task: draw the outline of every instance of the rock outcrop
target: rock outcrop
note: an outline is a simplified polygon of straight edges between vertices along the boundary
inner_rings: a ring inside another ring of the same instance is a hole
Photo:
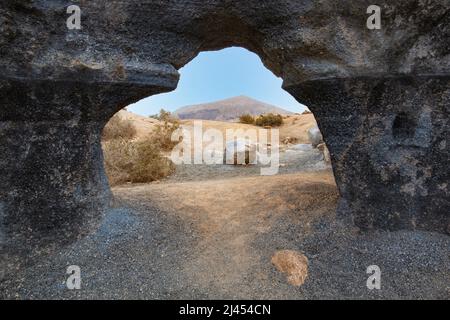
[[[329,150],[341,197],[340,214],[350,216],[361,229],[379,228],[392,230],[417,228],[445,233],[449,226],[450,198],[449,141],[450,62],[449,53],[450,20],[449,1],[382,0],[377,2],[381,9],[381,30],[371,30],[366,27],[367,9],[374,1],[362,0],[351,1],[331,0],[242,1],[234,0],[179,1],[106,0],[84,1],[54,0],[3,0],[0,5],[0,176],[1,233],[3,244],[12,246],[70,242],[95,227],[111,197],[102,166],[100,134],[104,125],[112,115],[127,105],[145,97],[175,89],[179,78],[177,70],[194,58],[200,51],[242,46],[258,54],[267,68],[284,79],[284,88],[313,111]],[[67,7],[77,3],[81,10],[81,30],[69,30],[66,25]]]
[[[317,146],[317,150],[318,149],[322,152],[323,156],[323,161],[324,159],[325,163],[330,164],[331,162],[331,156],[329,152],[328,148],[325,143],[321,143]]]

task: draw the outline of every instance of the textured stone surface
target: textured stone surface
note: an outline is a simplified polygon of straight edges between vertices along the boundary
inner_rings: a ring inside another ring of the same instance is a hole
[[[0,4],[0,151],[0,238],[5,243],[40,243],[44,238],[50,242],[69,241],[91,228],[109,201],[110,195],[104,176],[99,142],[101,129],[111,115],[127,104],[150,95],[175,89],[178,79],[177,70],[195,57],[200,51],[219,49],[234,45],[244,47],[258,54],[269,69],[284,79],[284,87],[300,101],[308,104],[315,115],[330,151],[342,199],[341,212],[350,216],[363,228],[419,228],[444,232],[449,229],[449,78],[450,70],[449,47],[450,26],[449,1],[413,0],[377,1],[382,8],[382,30],[366,29],[367,8],[373,1],[310,0],[256,1],[216,0],[198,1],[104,0],[87,1],[49,0],[3,0]],[[82,9],[82,30],[68,31],[66,7],[77,3]]]
[[[317,81],[302,84],[294,88],[287,89],[295,95],[301,95],[315,114],[331,154],[335,175],[341,196],[340,210],[342,214],[351,215],[358,226],[364,229],[378,228],[391,230],[406,229],[423,229],[445,232],[450,222],[450,196],[448,186],[450,179],[450,171],[446,164],[450,161],[449,144],[449,119],[450,81],[448,77],[401,76],[390,78],[359,78]]]

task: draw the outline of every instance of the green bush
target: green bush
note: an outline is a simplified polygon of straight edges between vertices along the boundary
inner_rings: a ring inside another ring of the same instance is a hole
[[[277,127],[282,125],[283,123],[283,118],[280,114],[276,114],[270,113],[269,114],[261,115],[260,116],[256,118],[255,123],[257,126],[267,127],[265,126],[272,127]]]
[[[251,125],[255,124],[255,117],[249,114],[244,114],[239,117],[239,123],[246,124],[251,124]]]

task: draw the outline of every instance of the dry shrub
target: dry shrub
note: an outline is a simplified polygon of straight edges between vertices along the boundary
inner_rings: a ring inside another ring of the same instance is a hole
[[[162,109],[157,117],[162,123],[156,126],[154,130],[151,135],[151,138],[155,144],[158,144],[160,148],[164,151],[171,151],[178,143],[178,141],[172,141],[172,134],[180,128],[180,124],[179,120],[173,117],[171,113]]]
[[[269,114],[261,115],[255,119],[255,123],[257,126],[266,127],[274,127],[281,126],[283,123],[283,117],[279,114],[267,113]]]
[[[131,121],[123,120],[120,116],[116,114],[108,122],[103,130],[102,138],[104,142],[105,141],[121,139],[125,139],[130,140],[135,137],[137,132]]]
[[[104,159],[105,170],[111,186],[113,186],[131,182],[130,173],[131,169],[133,168],[136,157],[136,149],[134,143],[128,140],[122,139],[113,139],[102,143]]]
[[[249,124],[251,125],[255,124],[255,117],[249,114],[244,114],[239,117],[239,123],[245,124]]]
[[[130,181],[133,183],[143,183],[158,180],[167,176],[173,173],[175,169],[175,167],[171,160],[162,155],[160,146],[151,139],[148,139],[137,142],[136,146],[136,159],[130,171]]]
[[[172,141],[172,135],[174,131],[180,128],[180,123],[179,125],[178,121],[173,123],[171,122],[165,122],[156,126],[153,131],[151,135],[151,140],[156,144],[164,151],[171,151],[178,143],[178,141]]]
[[[133,141],[122,139],[107,141],[103,143],[104,160],[106,173],[111,185],[118,185],[128,183],[143,183],[155,181],[165,177],[173,173],[175,167],[169,159],[162,155],[162,151],[157,143],[150,138],[138,141]]]
[[[144,139],[136,141],[131,140],[137,132],[131,122],[122,120],[119,116],[114,116],[104,129],[102,145],[103,149],[105,169],[109,181],[112,186],[128,183],[143,183],[155,181],[165,177],[173,173],[175,167],[171,161],[162,154],[163,147],[167,147],[167,135],[170,141],[173,124],[164,124],[159,127],[150,135]]]
[[[151,118],[165,122],[166,121],[170,122],[174,122],[178,120],[177,116],[174,116],[171,112],[164,110],[166,109],[161,109],[158,114],[149,115],[150,119]]]

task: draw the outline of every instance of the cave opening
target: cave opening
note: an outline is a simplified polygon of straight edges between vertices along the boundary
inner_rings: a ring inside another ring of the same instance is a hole
[[[203,244],[191,249],[190,254],[197,257],[195,270],[203,270],[202,277],[212,280],[222,277],[228,286],[236,281],[234,274],[256,266],[265,268],[261,255],[273,255],[272,263],[278,268],[291,259],[304,266],[308,259],[301,253],[290,249],[298,247],[291,235],[304,233],[313,225],[331,224],[334,218],[339,197],[331,166],[330,155],[312,112],[282,89],[282,81],[265,68],[256,54],[241,48],[232,48],[202,54],[180,70],[181,78],[176,91],[149,97],[118,112],[106,126],[103,133],[103,147],[106,171],[116,200],[121,205],[160,219],[161,215],[174,217],[188,224],[189,233],[194,233]],[[301,285],[305,279],[302,269],[297,276],[288,281],[295,286]],[[261,248],[261,244],[273,241],[283,243],[280,248]],[[175,237],[170,229],[168,237]]]
[[[264,165],[271,167],[265,175],[326,170],[331,171],[331,157],[315,118],[310,110],[282,89],[282,79],[277,77],[265,67],[257,54],[240,47],[231,47],[221,50],[203,52],[185,66],[179,70],[181,75],[177,89],[171,92],[151,96],[129,106],[115,114],[103,130],[103,146],[106,170],[111,185],[149,182],[176,179],[198,180],[202,174],[223,177],[255,175],[261,174]],[[194,173],[192,168],[208,165],[204,173]],[[130,159],[124,161],[120,159],[121,155]],[[142,157],[147,157],[146,163],[142,163]],[[133,167],[133,162],[140,162]]]

